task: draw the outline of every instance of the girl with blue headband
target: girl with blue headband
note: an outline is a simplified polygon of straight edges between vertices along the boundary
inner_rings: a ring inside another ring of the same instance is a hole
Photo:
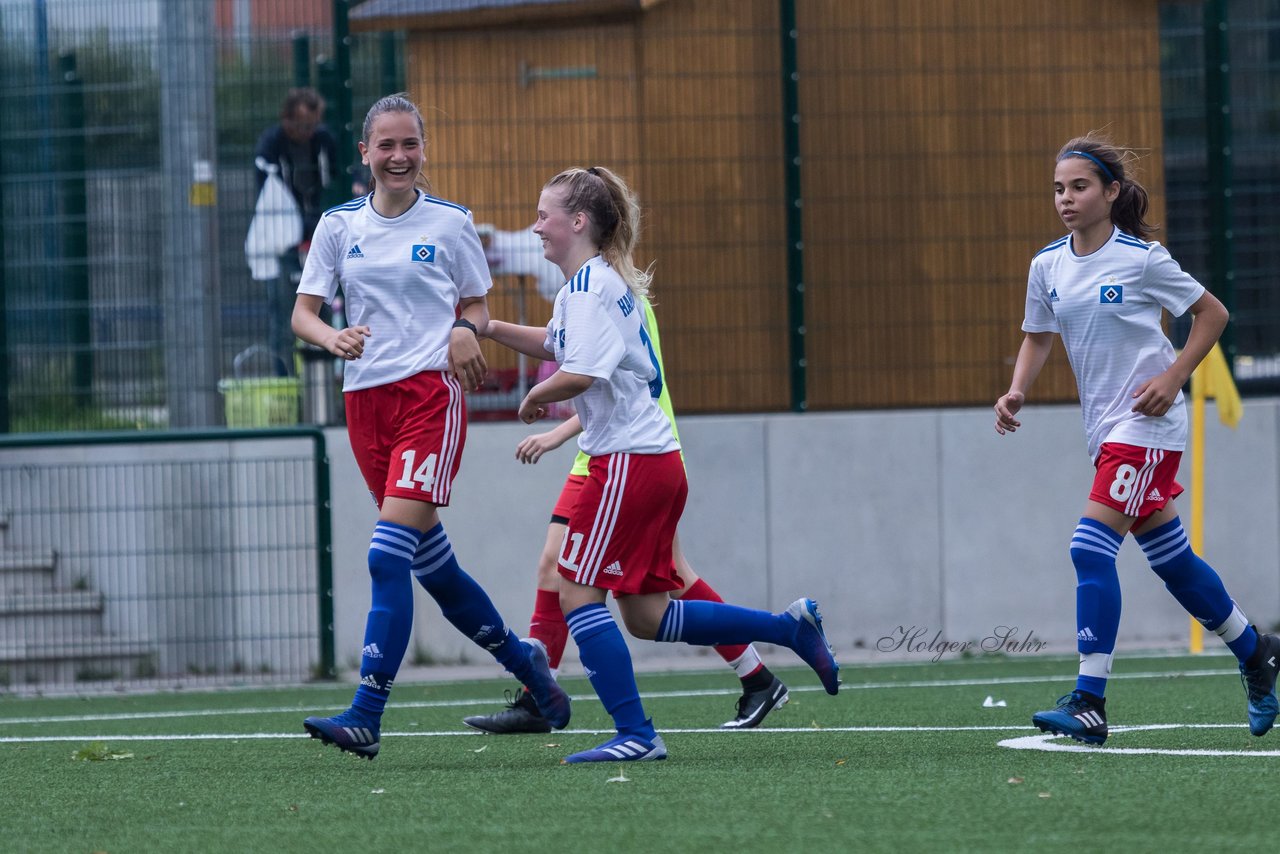
[[[1029,274],[1022,342],[1009,390],[995,403],[996,431],[1003,436],[1023,426],[1016,417],[1049,354],[1054,334],[1061,336],[1077,380],[1089,453],[1097,473],[1069,547],[1077,578],[1076,606],[1080,668],[1075,688],[1052,709],[1033,714],[1032,723],[1041,730],[1100,745],[1108,736],[1105,694],[1120,620],[1121,596],[1115,558],[1126,534],[1133,533],[1154,571],[1181,606],[1223,640],[1238,659],[1251,733],[1259,737],[1270,730],[1280,710],[1275,688],[1280,652],[1280,637],[1259,633],[1228,594],[1218,574],[1192,550],[1172,501],[1183,491],[1175,479],[1188,431],[1182,387],[1219,338],[1229,318],[1225,306],[1179,266],[1160,243],[1146,240],[1154,230],[1146,221],[1148,193],[1125,169],[1130,153],[1091,135],[1070,140],[1058,153],[1053,182],[1056,209],[1068,232],[1034,255]],[[1163,309],[1175,317],[1190,311],[1194,319],[1183,351],[1176,354],[1161,325]]]

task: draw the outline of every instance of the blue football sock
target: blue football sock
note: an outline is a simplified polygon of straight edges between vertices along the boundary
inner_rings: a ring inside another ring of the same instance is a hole
[[[441,522],[422,537],[413,561],[413,575],[440,607],[444,617],[463,634],[490,653],[520,681],[525,682],[531,666],[527,649],[508,628],[485,590],[459,566]]]
[[[784,646],[790,646],[796,629],[796,621],[785,614],[779,614],[711,601],[690,601],[678,599],[669,602],[660,624],[656,640],[660,642],[682,642],[695,645],[743,644],[757,642],[766,642]]]
[[[582,665],[606,711],[612,718],[619,733],[640,736],[650,740],[657,734],[650,719],[646,717],[635,680],[631,656],[622,634],[608,609],[603,603],[581,606],[565,616],[569,630],[578,647]]]
[[[1184,609],[1207,628],[1221,636],[1235,656],[1244,663],[1257,647],[1258,634],[1229,596],[1218,574],[1192,550],[1179,517],[1171,521],[1136,538],[1155,573],[1164,581],[1167,588]]]
[[[351,706],[376,722],[381,716],[409,641],[413,615],[413,598],[410,570],[415,548],[422,533],[415,529],[380,520],[375,526],[368,555],[372,592],[372,605],[367,620],[360,670],[361,680]]]
[[[1115,560],[1124,537],[1102,523],[1088,518],[1082,518],[1074,532],[1070,547],[1070,555],[1077,574],[1077,643],[1080,656],[1080,669],[1076,689],[1103,698],[1111,667],[1121,614],[1121,592]]]

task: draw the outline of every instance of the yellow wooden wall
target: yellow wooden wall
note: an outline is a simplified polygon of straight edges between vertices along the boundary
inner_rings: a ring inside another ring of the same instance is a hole
[[[1051,203],[1052,156],[1066,139],[1094,128],[1149,150],[1140,176],[1153,192],[1152,222],[1163,217],[1157,3],[1147,0],[1076,5],[1014,0],[798,0],[809,403],[815,409],[991,403],[1006,386],[1018,344],[1027,266],[1033,252],[1064,232]],[[471,207],[477,219],[508,230],[532,224],[537,194],[546,179],[568,165],[609,165],[631,181],[646,208],[640,262],[655,261],[655,290],[670,381],[679,411],[785,410],[789,403],[780,67],[776,0],[669,0],[627,20],[478,31],[415,32],[410,39],[410,91],[423,107],[430,138],[429,169],[437,193]],[[1075,386],[1059,352],[1034,390],[1039,400],[1072,398]],[[514,317],[513,282],[502,281],[492,300],[494,317]],[[591,77],[521,80],[529,69],[593,70]],[[529,293],[530,322],[545,323],[551,306]],[[489,350],[496,367],[515,364],[509,356]]]
[[[1006,388],[1019,343],[1028,263],[1035,251],[1065,232],[1052,206],[1053,156],[1068,138],[1103,128],[1117,140],[1151,148],[1141,177],[1153,190],[1162,188],[1158,20],[1154,0],[1075,4],[996,0],[973,3],[920,0],[848,3],[841,0],[800,0],[806,261],[810,400],[812,408],[987,404]],[[1070,399],[1076,389],[1060,349],[1034,390],[1038,399]],[[1150,222],[1163,220],[1162,197],[1156,193]]]

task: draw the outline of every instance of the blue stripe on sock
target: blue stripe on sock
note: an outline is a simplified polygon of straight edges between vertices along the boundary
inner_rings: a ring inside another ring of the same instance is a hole
[[[631,657],[624,638],[612,616],[602,602],[579,607],[565,617],[578,648],[582,664],[605,709],[611,716],[619,732],[637,733],[652,732],[652,727],[644,711],[635,680]]]
[[[657,640],[664,642],[678,642],[682,640],[682,632],[684,620],[683,613],[684,602],[680,600],[670,600],[659,627]]]
[[[379,521],[375,526],[371,541],[371,548],[375,548],[412,561],[421,534],[414,529],[383,521]]]
[[[1136,538],[1148,559],[1152,569],[1165,583],[1168,590],[1185,610],[1212,631],[1220,627],[1232,613],[1233,603],[1221,579],[1214,569],[1198,556],[1190,546],[1179,518],[1175,519]],[[1247,649],[1247,639],[1240,646]],[[1236,648],[1228,645],[1235,652]]]
[[[1153,569],[1179,558],[1183,552],[1191,548],[1180,519],[1175,519],[1162,526],[1135,538],[1139,544]]]
[[[443,524],[439,523],[425,535],[417,548],[413,563],[413,574],[420,576],[438,570],[453,558],[453,551],[449,540],[444,531]]]
[[[570,615],[566,616],[566,622],[575,641],[579,641],[579,637],[590,637],[592,632],[610,624],[617,626],[604,603],[583,606],[573,611]]]
[[[371,585],[371,607],[367,618],[360,667],[361,683],[352,704],[376,721],[384,706],[408,645],[412,627],[413,609],[411,570],[412,551],[421,533],[414,529],[379,520],[371,537],[368,562]]]
[[[1077,577],[1076,600],[1077,647],[1080,654],[1112,653],[1115,647],[1121,612],[1121,592],[1116,565],[1116,556],[1124,537],[1096,520],[1085,517],[1080,519],[1070,544],[1069,552]]]
[[[413,576],[439,606],[443,615],[457,630],[494,656],[505,668],[522,681],[528,675],[529,661],[527,650],[520,645],[519,640],[507,627],[486,591],[459,566],[442,524],[438,524],[422,537],[426,552],[435,558],[428,569],[423,559],[424,550],[419,548],[413,566]]]
[[[761,641],[789,647],[796,628],[795,620],[785,614],[778,614],[719,602],[674,600],[668,605],[656,639],[661,642],[680,642],[696,645],[746,644]]]

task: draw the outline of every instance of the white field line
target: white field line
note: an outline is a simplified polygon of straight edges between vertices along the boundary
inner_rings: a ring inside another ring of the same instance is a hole
[[[997,742],[997,746],[1017,750],[1101,754],[1218,757],[1244,756],[1249,757],[1280,757],[1280,750],[1244,750],[1157,748],[1132,748],[1109,746],[1095,746],[1066,742],[1062,736],[1048,734],[1012,738]],[[1133,732],[1180,729],[1196,729],[1243,728],[1244,724],[1151,724],[1147,725],[1130,725],[1112,728],[1110,732],[1111,740],[1117,735]]]
[[[820,735],[843,733],[864,734],[913,733],[1021,732],[1032,728],[1020,725],[1011,726],[863,726],[841,727],[775,727],[751,730],[726,730],[719,728],[663,728],[663,734],[710,734],[736,737],[741,733],[751,733],[753,737],[766,737],[782,733]],[[1280,750],[1244,751],[1240,750],[1126,748],[1085,746],[1054,741],[1063,737],[1052,735],[1033,735],[1002,740],[996,745],[1012,749],[1060,752],[1111,753],[1133,755],[1211,756],[1280,756]],[[103,735],[64,735],[0,737],[0,743],[120,742],[229,741],[275,739],[310,739],[307,733],[259,733],[214,733]],[[1135,732],[1182,729],[1245,729],[1245,724],[1171,724],[1130,725],[1113,729],[1112,735]],[[448,737],[483,738],[486,734],[475,731],[452,730],[448,731],[402,731],[381,733],[383,737]],[[549,740],[564,735],[611,735],[615,731],[607,729],[568,729],[542,737]]]
[[[84,742],[236,740],[311,738],[307,733],[290,732],[286,733],[199,733],[152,735],[67,735],[0,737],[0,743]],[[825,728],[803,727],[792,728],[774,727],[752,730],[726,730],[719,728],[662,728],[662,734],[681,733],[712,734],[730,735],[743,732],[760,733],[795,733],[818,734],[845,733],[942,732],[1012,732],[1029,730],[1030,726],[1012,726],[900,727],[835,727]],[[380,737],[484,737],[486,733],[462,729],[446,731],[411,731],[383,732]],[[558,738],[563,735],[612,735],[615,731],[611,729],[567,729],[541,736],[545,739]]]
[[[244,707],[225,709],[200,709],[128,713],[0,718],[0,726],[58,723],[69,723],[186,718],[232,715],[287,714],[311,711],[313,706]],[[993,677],[986,678],[847,683],[841,685],[841,691],[968,687],[1057,682],[1075,682],[1076,673],[1058,675]],[[492,706],[501,701],[493,697],[474,699],[409,701],[393,700],[394,709],[473,707]],[[1111,676],[1112,680],[1238,675],[1238,670],[1215,670],[1165,671],[1131,673]],[[739,695],[741,688],[735,688],[650,692],[642,692],[643,699],[731,696]],[[788,686],[790,693],[815,692],[820,690],[820,685]],[[581,694],[570,697],[573,702],[599,701],[595,694]]]

